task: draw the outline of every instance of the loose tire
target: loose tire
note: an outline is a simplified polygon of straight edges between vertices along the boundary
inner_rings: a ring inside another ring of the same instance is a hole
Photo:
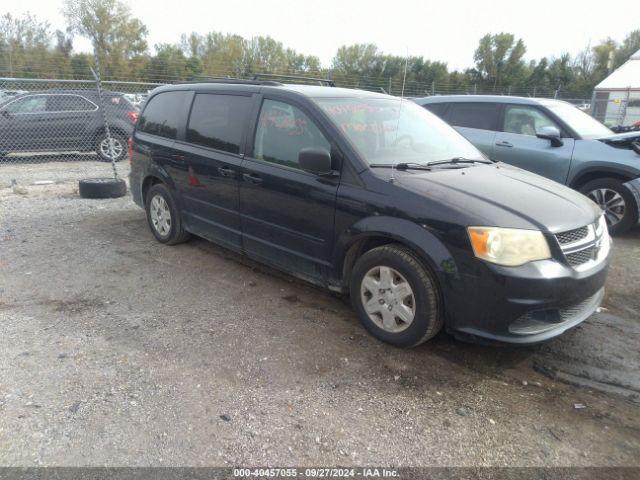
[[[115,161],[117,162],[123,159],[127,154],[127,138],[119,133],[112,133],[111,136],[114,152]],[[109,145],[107,137],[105,133],[101,133],[97,138],[95,146],[95,150],[98,156],[102,161],[111,162],[111,157],[109,149]]]
[[[367,252],[358,259],[351,275],[350,288],[351,300],[361,322],[370,334],[382,341],[401,347],[411,347],[416,346],[432,338],[441,330],[443,323],[437,284],[433,275],[413,252],[400,245],[392,244],[378,247]]]
[[[580,191],[596,203],[603,209],[609,230],[612,235],[622,234],[628,231],[638,223],[638,206],[635,198],[629,189],[625,187],[620,180],[612,178],[600,178],[587,183],[580,188]]]
[[[79,193],[82,198],[96,199],[113,198],[123,197],[126,193],[126,183],[123,179],[105,178],[92,178],[90,179],[84,179],[79,181]]]
[[[145,198],[145,204],[148,223],[151,230],[156,239],[160,242],[169,245],[175,245],[184,242],[190,238],[190,234],[183,228],[182,220],[174,199],[169,189],[163,184],[155,184],[148,191]]]

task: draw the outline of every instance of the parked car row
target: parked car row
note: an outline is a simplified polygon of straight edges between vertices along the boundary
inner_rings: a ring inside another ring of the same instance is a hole
[[[128,139],[138,118],[139,110],[121,94],[104,91],[105,113],[112,139],[110,146],[105,133],[103,113],[99,107],[100,103],[96,91],[63,89],[28,92],[19,94],[0,102],[0,157],[15,152],[95,151],[101,160],[111,161],[111,151],[116,162],[126,157]]]
[[[633,193],[640,190],[640,131],[617,135],[601,123],[568,103],[556,100],[497,96],[436,96],[413,100],[445,120],[490,158],[528,170],[578,190],[590,198],[603,209],[611,234],[623,233],[637,225],[640,201]]]
[[[159,242],[173,246],[195,234],[331,290],[348,294],[362,324],[375,338],[402,347],[415,346],[433,337],[443,328],[462,339],[529,344],[547,340],[582,322],[597,309],[604,294],[610,246],[606,217],[597,203],[550,178],[572,185],[573,179],[584,179],[578,188],[600,179],[599,174],[585,179],[587,161],[583,155],[629,155],[626,172],[632,172],[637,154],[559,104],[500,103],[497,99],[444,100],[431,108],[466,134],[473,144],[437,116],[413,102],[381,94],[349,89],[228,79],[197,84],[170,85],[151,92],[132,135],[130,186],[133,200],[145,210],[150,230]],[[517,163],[536,169],[548,178],[516,167]],[[614,162],[601,158],[602,165],[613,169]],[[618,192],[618,183],[601,186]],[[500,151],[520,152],[512,159]],[[624,197],[626,210],[631,208],[630,197]]]

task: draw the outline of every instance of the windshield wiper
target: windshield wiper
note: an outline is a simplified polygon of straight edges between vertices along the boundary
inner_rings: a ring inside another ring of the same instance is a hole
[[[489,164],[493,164],[494,162],[490,160],[480,159],[469,159],[462,157],[455,157],[450,159],[433,161],[427,163],[426,165],[429,166],[449,164],[469,164],[478,163]]]
[[[408,162],[402,162],[394,164],[371,164],[368,166],[375,168],[394,168],[398,170],[416,169],[423,170],[431,170],[429,164],[425,164]]]

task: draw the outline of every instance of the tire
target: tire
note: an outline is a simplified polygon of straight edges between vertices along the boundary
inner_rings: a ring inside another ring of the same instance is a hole
[[[174,245],[185,242],[190,238],[190,234],[184,229],[180,213],[177,208],[176,203],[169,189],[163,184],[159,183],[152,186],[146,194],[145,203],[148,224],[155,238],[161,243],[169,245]],[[166,221],[168,213],[168,224]]]
[[[443,317],[440,306],[440,298],[437,284],[434,275],[429,271],[412,251],[399,244],[391,244],[375,248],[362,255],[355,264],[350,281],[350,292],[352,304],[362,324],[369,333],[379,340],[400,347],[414,347],[434,337],[443,327]],[[368,289],[363,282],[375,281],[376,274],[382,282],[385,266],[391,272],[394,288],[398,288],[406,281],[412,290],[412,301],[406,302],[410,297],[402,299],[402,294],[394,299],[390,289],[383,296],[368,295],[373,289]],[[390,321],[391,328],[385,328],[384,324],[387,313],[385,307],[394,315],[401,310],[413,310],[413,319],[409,322],[403,322],[399,316]],[[376,308],[376,303],[380,305],[380,312],[368,313],[366,308]],[[369,299],[366,307],[364,302]]]
[[[614,197],[614,191],[624,202],[624,212],[620,220],[614,223],[615,215],[620,215],[621,211],[618,207],[614,207],[605,212],[605,216],[611,235],[617,235],[622,234],[628,231],[636,225],[638,221],[638,206],[635,198],[632,193],[620,180],[612,178],[600,178],[587,183],[580,188],[580,192],[587,196],[605,210],[607,201],[611,202]],[[603,198],[602,192],[610,192],[605,194]]]
[[[112,133],[111,137],[114,144],[115,154],[115,161],[117,162],[122,160],[127,154],[128,148],[127,141],[127,137],[118,133]],[[108,162],[111,162],[111,158],[108,149],[108,145],[106,133],[101,133],[96,140],[94,148],[100,160]]]
[[[96,199],[113,198],[121,197],[125,195],[127,189],[125,181],[121,179],[105,178],[93,178],[91,179],[84,179],[79,181],[79,193],[82,198]]]

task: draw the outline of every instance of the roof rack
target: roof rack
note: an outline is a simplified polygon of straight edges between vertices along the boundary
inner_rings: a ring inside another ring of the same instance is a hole
[[[210,83],[233,84],[258,85],[278,86],[282,86],[283,84],[279,82],[275,81],[270,81],[254,79],[251,80],[228,77],[195,76],[188,81],[180,83]]]
[[[320,78],[303,76],[293,75],[286,75],[272,74],[260,73],[254,75],[253,79],[258,81],[261,77],[264,78],[268,78],[284,80],[303,80],[313,82],[317,82],[319,85],[324,86],[334,87],[336,86],[334,81],[330,79],[324,79]]]

